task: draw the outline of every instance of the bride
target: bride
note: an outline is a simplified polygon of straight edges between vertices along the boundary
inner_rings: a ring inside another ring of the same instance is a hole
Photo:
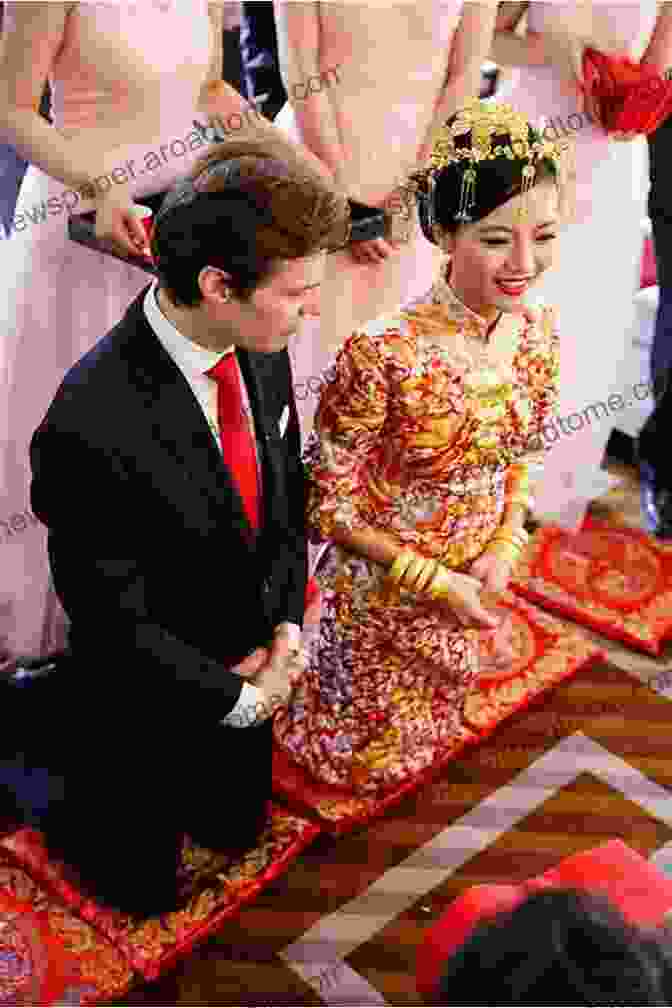
[[[423,230],[447,257],[430,290],[404,307],[363,326],[344,342],[325,380],[306,459],[310,475],[309,525],[317,538],[330,539],[317,576],[323,590],[323,613],[311,663],[290,707],[275,718],[276,740],[290,756],[320,780],[366,794],[395,786],[430,764],[459,737],[465,703],[489,653],[500,672],[513,656],[506,626],[497,626],[483,603],[504,589],[526,538],[523,528],[528,502],[527,460],[555,404],[559,349],[551,312],[547,308],[534,323],[526,317],[522,298],[553,263],[561,213],[558,172],[559,152],[509,107],[473,102],[438,133],[429,171],[416,177]]]

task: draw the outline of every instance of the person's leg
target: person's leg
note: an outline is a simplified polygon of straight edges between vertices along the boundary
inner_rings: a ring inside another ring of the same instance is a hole
[[[660,399],[664,390],[665,376],[672,367],[672,286],[659,286],[659,299],[654,332],[654,337],[651,356],[651,377],[656,400]]]
[[[655,325],[650,370],[655,406],[637,439],[637,459],[640,479],[642,516],[646,526],[651,532],[664,535],[672,517],[670,510],[672,483],[669,473],[668,450],[666,435],[671,409],[669,385],[672,374],[672,220],[662,215],[653,215],[652,222],[659,291],[659,301]]]
[[[79,874],[84,885],[99,903],[142,917],[175,910],[178,903],[178,873],[181,839],[175,820],[178,788],[189,784],[175,781],[172,797],[164,784],[157,787],[155,770],[162,762],[155,754],[148,763],[140,759],[134,769],[127,765],[111,766],[106,755],[106,765],[98,763],[83,751],[81,759],[93,772],[81,768],[66,775],[63,801],[52,803],[43,825],[51,855],[62,859]]]
[[[181,844],[180,807],[182,792],[189,787],[188,774],[178,775],[174,750],[176,742],[168,724],[160,721],[158,710],[150,711],[141,698],[124,703],[121,689],[118,703],[108,696],[103,708],[90,666],[88,680],[73,674],[60,684],[59,699],[52,704],[51,767],[63,782],[61,795],[53,792],[41,825],[45,833],[51,855],[61,858],[78,873],[84,885],[100,903],[143,917],[177,908],[179,854]],[[102,679],[114,673],[100,662],[96,671]]]
[[[221,728],[215,731],[194,757],[198,770],[190,776],[187,816],[183,828],[197,843],[216,850],[241,852],[254,846],[267,821],[267,809],[272,790],[272,722],[269,718],[258,727],[240,728]]]

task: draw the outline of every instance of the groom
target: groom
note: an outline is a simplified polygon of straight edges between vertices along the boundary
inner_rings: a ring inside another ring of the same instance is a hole
[[[176,875],[183,832],[203,846],[236,853],[252,846],[265,824],[271,785],[271,716],[290,696],[292,679],[302,671],[299,647],[307,572],[303,469],[287,344],[301,320],[303,301],[320,282],[326,248],[346,239],[347,205],[280,139],[217,145],[167,197],[156,219],[152,249],[159,276],[129,307],[123,319],[68,372],[32,442],[32,508],[46,527],[54,586],[71,621],[72,668],[59,690],[57,725],[65,799],[52,803],[45,826],[51,848],[78,869],[98,898],[127,912],[147,914],[174,909],[178,897]]]

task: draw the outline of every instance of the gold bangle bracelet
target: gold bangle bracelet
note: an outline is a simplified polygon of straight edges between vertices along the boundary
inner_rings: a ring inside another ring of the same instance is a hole
[[[426,563],[424,569],[415,582],[415,589],[420,592],[425,592],[436,574],[440,563],[434,559],[429,559]]]
[[[527,509],[529,506],[530,499],[529,495],[515,494],[505,498],[505,505],[509,507],[518,506]]]
[[[416,555],[412,551],[405,549],[398,554],[389,570],[388,575],[394,583],[399,584],[404,576],[406,571]]]
[[[436,599],[448,598],[452,593],[450,585],[451,583],[451,577],[450,572],[443,565],[439,563],[427,591],[431,598]]]
[[[406,569],[403,576],[402,581],[403,586],[413,590],[417,590],[416,581],[425,573],[425,569],[428,562],[425,558],[415,553],[410,564]]]
[[[495,535],[490,541],[493,545],[496,544],[506,545],[508,547],[514,548],[518,552],[522,552],[522,546],[515,540],[511,538],[503,536]]]
[[[529,540],[529,535],[525,529],[521,526],[512,526],[507,523],[503,523],[497,530],[495,534],[504,534],[520,541],[523,546],[527,544]]]
[[[497,543],[486,547],[486,552],[495,557],[505,559],[513,566],[516,564],[520,557],[520,552],[502,543]]]

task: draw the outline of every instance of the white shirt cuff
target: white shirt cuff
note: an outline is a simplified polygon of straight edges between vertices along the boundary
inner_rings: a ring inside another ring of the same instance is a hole
[[[250,727],[259,723],[259,718],[264,720],[267,715],[265,696],[262,690],[256,686],[244,681],[239,698],[235,706],[220,723],[225,726],[240,728]]]

